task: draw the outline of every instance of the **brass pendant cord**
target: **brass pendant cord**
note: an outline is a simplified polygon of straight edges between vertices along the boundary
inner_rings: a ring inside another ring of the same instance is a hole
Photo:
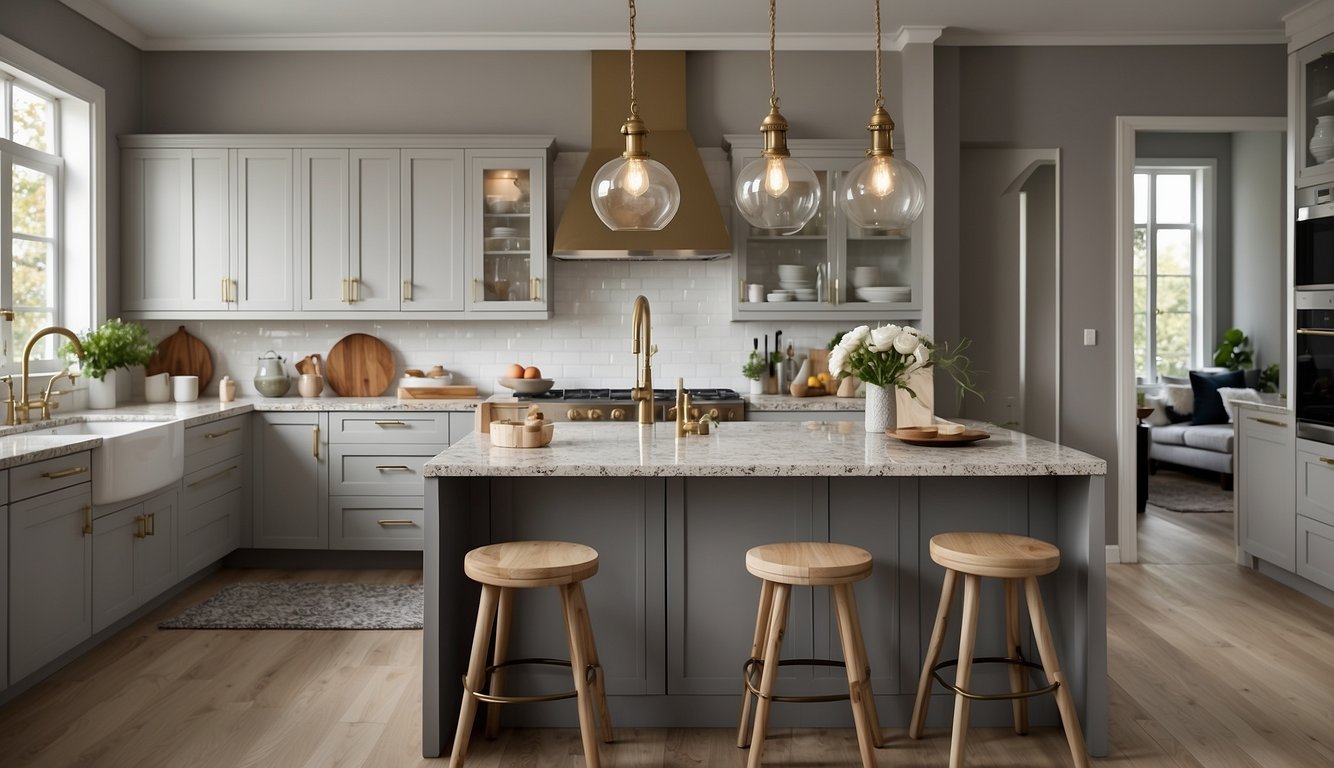
[[[636,17],[637,13],[635,0],[629,0],[629,75],[630,97],[630,113],[633,118],[638,118],[636,95],[635,66],[636,32]]]
[[[877,109],[883,108],[884,103],[882,83],[881,48],[881,19],[880,0],[875,0],[875,64],[876,96],[875,105]]]
[[[779,108],[779,101],[776,95],[775,60],[776,14],[776,0],[769,0],[769,57],[768,61],[769,69],[769,76],[771,88],[770,101],[771,107],[775,109]]]

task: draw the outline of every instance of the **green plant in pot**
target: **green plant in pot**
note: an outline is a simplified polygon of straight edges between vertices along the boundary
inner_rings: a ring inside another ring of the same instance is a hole
[[[114,373],[117,369],[146,365],[157,351],[144,326],[134,323],[124,323],[117,318],[109,320],[80,337],[84,353],[81,363],[81,374],[89,380],[89,408],[109,408],[115,406],[115,382]],[[73,355],[73,346],[67,343],[61,347],[61,355]]]
[[[740,370],[743,376],[752,382],[752,393],[756,392],[757,385],[762,392],[762,385],[758,384],[767,372],[767,365],[762,354],[757,351],[752,351]]]
[[[1224,333],[1221,341],[1214,354],[1214,365],[1224,367],[1231,371],[1247,369],[1252,365],[1253,359],[1249,338],[1238,328],[1231,328]]]

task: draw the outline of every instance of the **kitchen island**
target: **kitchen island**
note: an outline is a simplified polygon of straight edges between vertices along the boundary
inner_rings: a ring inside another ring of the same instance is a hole
[[[1092,755],[1106,753],[1106,593],[1103,506],[1105,462],[1088,454],[993,426],[991,438],[966,447],[910,446],[852,423],[727,423],[708,436],[677,439],[672,425],[558,424],[550,447],[526,450],[491,447],[485,434],[471,434],[427,463],[423,725],[423,751],[428,757],[442,753],[457,714],[478,589],[462,575],[462,556],[473,546],[514,539],[564,539],[588,544],[600,552],[600,572],[585,584],[615,726],[734,727],[740,700],[742,665],[749,650],[760,583],[744,567],[744,552],[757,544],[788,540],[827,540],[857,544],[874,555],[874,574],[856,586],[883,727],[906,727],[944,573],[928,556],[929,537],[945,531],[982,530],[1026,535],[1053,542],[1063,551],[1060,569],[1042,580],[1043,595]],[[784,643],[784,657],[839,657],[838,637],[826,590],[796,590]],[[567,657],[555,593],[518,594],[510,657]],[[783,694],[834,694],[847,683],[839,669],[785,668],[778,684]],[[773,725],[851,726],[847,704],[775,707]],[[998,583],[985,588],[977,655],[1002,655],[1003,601]],[[505,708],[506,723],[573,726],[575,707],[559,703]],[[509,674],[513,691],[569,689],[568,676]],[[976,702],[974,724],[1008,725],[1009,702]],[[973,679],[988,690],[1005,690],[1004,670],[979,668]],[[1033,723],[1057,724],[1055,706],[1045,696],[1033,701]],[[930,724],[947,726],[952,704],[938,686]]]

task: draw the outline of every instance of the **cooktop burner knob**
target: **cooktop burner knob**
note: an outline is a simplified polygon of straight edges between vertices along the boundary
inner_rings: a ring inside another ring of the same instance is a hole
[[[613,408],[610,414],[611,420],[620,421],[626,419],[626,411],[621,408]]]
[[[603,416],[603,412],[599,410],[594,408],[590,408],[588,412],[588,418],[591,420],[601,420]]]
[[[674,406],[667,408],[665,418],[669,420],[673,420],[676,418],[677,408]]]
[[[691,407],[689,414],[691,419],[698,419],[700,415],[700,409],[695,407]]]
[[[583,414],[577,409],[572,408],[567,411],[566,417],[571,421],[575,421],[583,419]]]
[[[708,411],[708,415],[713,419],[718,420],[720,417],[720,412],[718,408],[712,408]]]

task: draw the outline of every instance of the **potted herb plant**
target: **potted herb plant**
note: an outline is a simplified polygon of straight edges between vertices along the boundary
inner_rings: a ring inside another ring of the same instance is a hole
[[[137,323],[124,323],[117,318],[107,321],[97,328],[86,333],[80,340],[84,353],[81,363],[81,374],[88,380],[89,394],[89,407],[95,409],[115,408],[116,404],[116,378],[115,373],[117,369],[146,365],[156,352],[156,347],[151,341],[145,328]],[[74,354],[72,345],[66,344],[61,350],[64,355]]]
[[[767,365],[761,353],[753,350],[741,370],[742,375],[751,381],[750,394],[764,394],[764,384],[762,380],[767,375]]]

